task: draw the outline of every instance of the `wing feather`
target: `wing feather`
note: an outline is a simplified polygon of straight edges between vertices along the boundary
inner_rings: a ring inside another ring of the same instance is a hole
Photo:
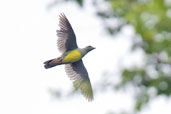
[[[59,16],[59,24],[60,30],[57,30],[57,35],[58,37],[57,44],[59,51],[63,53],[74,49],[78,48],[76,41],[76,37],[71,25],[66,17],[62,12]]]
[[[65,66],[65,70],[70,79],[72,80],[75,87],[80,89],[82,94],[89,100],[87,101],[92,101],[93,99],[93,93],[90,81],[88,75],[88,73],[81,59],[80,61],[72,63],[73,64],[66,64]]]

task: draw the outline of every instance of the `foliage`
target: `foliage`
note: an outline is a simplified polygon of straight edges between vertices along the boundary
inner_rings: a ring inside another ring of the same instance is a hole
[[[136,110],[140,110],[142,107],[142,105],[147,103],[151,98],[155,96],[162,95],[170,96],[171,94],[171,88],[170,90],[171,84],[171,14],[168,14],[170,10],[169,11],[170,6],[168,6],[164,0],[111,0],[110,3],[113,10],[113,12],[116,16],[117,17],[122,17],[127,23],[132,25],[135,29],[136,33],[141,36],[142,41],[137,43],[135,41],[134,46],[134,48],[141,48],[144,50],[146,58],[145,63],[145,65],[141,68],[135,68],[125,69],[122,74],[122,81],[120,87],[122,87],[129,83],[131,83],[140,90],[140,93],[137,93],[136,106]],[[151,96],[151,92],[149,92],[152,88],[155,91],[155,95]]]

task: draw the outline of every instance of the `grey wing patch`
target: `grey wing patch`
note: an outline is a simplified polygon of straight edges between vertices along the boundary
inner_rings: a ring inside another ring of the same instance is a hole
[[[85,68],[83,63],[81,59],[80,61],[72,63],[73,64],[67,64],[65,65],[65,69],[67,74],[73,82],[73,83],[75,87],[80,89],[82,94],[89,100],[87,101],[92,101],[93,99],[93,93],[90,81],[88,76],[88,72],[87,72],[86,68]]]
[[[62,12],[59,17],[59,24],[60,30],[57,30],[57,34],[58,38],[57,44],[59,51],[63,53],[64,52],[65,52],[78,48],[76,41],[76,37],[71,25],[66,17]]]

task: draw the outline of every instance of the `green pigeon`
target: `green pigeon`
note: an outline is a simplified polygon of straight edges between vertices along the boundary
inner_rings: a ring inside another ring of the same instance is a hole
[[[54,59],[49,60],[44,62],[44,66],[46,69],[51,68],[55,66],[64,64],[65,66],[65,70],[70,79],[73,81],[74,86],[76,89],[80,89],[83,96],[89,100],[87,101],[92,101],[93,99],[93,93],[91,83],[89,78],[88,73],[83,63],[82,58],[89,52],[95,48],[91,46],[88,46],[84,48],[80,48],[77,46],[76,37],[71,25],[68,20],[64,13],[61,13],[59,16],[59,24],[60,30],[57,30],[57,37],[58,35],[57,45],[60,52],[62,53],[61,56]]]

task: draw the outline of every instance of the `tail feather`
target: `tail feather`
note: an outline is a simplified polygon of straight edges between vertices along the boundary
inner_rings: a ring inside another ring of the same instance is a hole
[[[58,58],[49,60],[44,62],[44,67],[47,69],[55,66],[58,65],[62,64],[62,58],[60,57]]]

